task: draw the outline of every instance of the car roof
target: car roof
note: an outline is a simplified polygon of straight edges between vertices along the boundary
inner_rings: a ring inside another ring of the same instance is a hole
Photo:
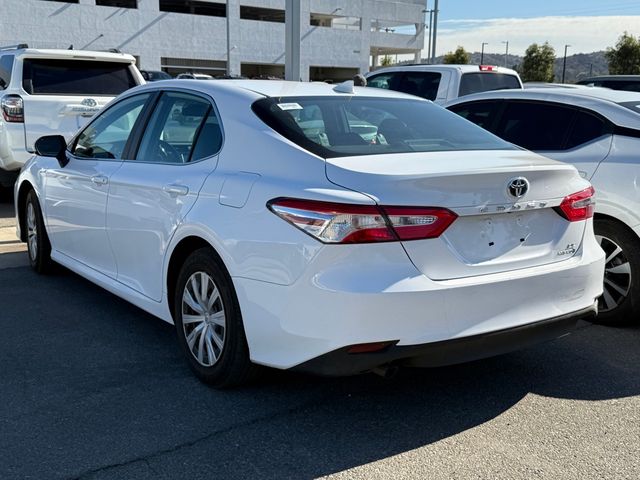
[[[640,105],[640,93],[607,89],[598,87],[586,87],[573,89],[561,88],[532,88],[521,90],[498,90],[473,94],[458,98],[444,104],[445,108],[458,104],[484,100],[499,99],[511,99],[534,100],[562,103],[584,107],[598,112],[618,125],[636,129],[640,128],[640,116],[630,109],[620,105],[622,103],[636,103]]]
[[[191,89],[213,94],[220,92],[241,92],[250,93],[256,96],[280,98],[306,96],[337,96],[354,95],[362,97],[396,98],[409,99],[417,101],[428,101],[421,98],[399,92],[384,89],[361,87],[353,87],[351,81],[336,85],[322,82],[303,82],[272,80],[219,79],[205,80],[195,83],[189,80],[174,79],[158,81],[144,87],[151,89],[161,89],[166,87]],[[347,89],[353,93],[339,92],[340,88]]]
[[[27,49],[7,50],[0,52],[1,53],[14,53],[17,58],[41,58],[64,59],[92,60],[105,61],[111,61],[127,63],[134,63],[135,59],[132,55],[114,52],[82,50],[64,49],[45,49],[25,48]]]
[[[435,71],[452,70],[462,73],[500,73],[518,75],[516,71],[514,70],[503,67],[490,65],[481,65],[483,66],[492,67],[492,71],[482,71],[480,65],[470,64],[409,64],[407,65],[397,65],[381,68],[368,72],[365,76],[370,76],[376,74],[388,72],[403,71],[427,71],[431,70]]]

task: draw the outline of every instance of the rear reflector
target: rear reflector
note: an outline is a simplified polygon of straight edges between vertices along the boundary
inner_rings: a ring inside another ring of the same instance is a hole
[[[564,198],[557,211],[565,218],[571,222],[585,220],[593,217],[595,202],[594,197],[595,191],[593,187],[590,187],[586,189],[568,196]]]
[[[286,198],[269,201],[268,208],[277,215],[306,233],[325,243],[338,243],[343,244],[384,242],[435,238],[441,235],[457,217],[455,213],[443,208],[424,207],[389,207],[370,205],[358,205]]]
[[[13,123],[24,123],[24,110],[22,98],[18,95],[5,95],[0,101],[0,108],[2,111],[3,117],[6,122]]]
[[[384,350],[388,347],[395,343],[394,341],[389,341],[385,342],[381,342],[358,344],[347,348],[347,353],[352,354],[372,353],[379,352]]]

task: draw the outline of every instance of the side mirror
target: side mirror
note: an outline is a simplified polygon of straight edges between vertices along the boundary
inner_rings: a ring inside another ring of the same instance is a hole
[[[49,157],[53,157],[57,159],[61,167],[68,165],[68,159],[66,155],[66,148],[67,146],[66,141],[63,136],[59,135],[41,136],[35,143],[35,151],[40,156]]]

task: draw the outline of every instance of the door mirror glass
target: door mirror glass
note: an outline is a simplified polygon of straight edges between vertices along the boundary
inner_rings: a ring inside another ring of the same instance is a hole
[[[68,163],[65,152],[67,144],[65,138],[60,135],[41,136],[35,143],[35,150],[38,156],[57,158],[61,166],[64,167]]]

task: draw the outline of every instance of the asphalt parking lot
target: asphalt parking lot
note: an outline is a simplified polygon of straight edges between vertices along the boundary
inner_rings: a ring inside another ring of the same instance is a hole
[[[389,381],[372,375],[335,380],[268,371],[257,384],[241,390],[217,391],[200,384],[190,373],[175,343],[173,328],[64,269],[50,276],[37,276],[28,268],[23,246],[15,242],[11,201],[0,201],[0,346],[0,479],[175,479],[320,478],[369,479],[408,478],[457,479],[640,479],[640,330],[606,328],[585,324],[575,334],[539,347],[467,365],[429,370],[405,370]]]

